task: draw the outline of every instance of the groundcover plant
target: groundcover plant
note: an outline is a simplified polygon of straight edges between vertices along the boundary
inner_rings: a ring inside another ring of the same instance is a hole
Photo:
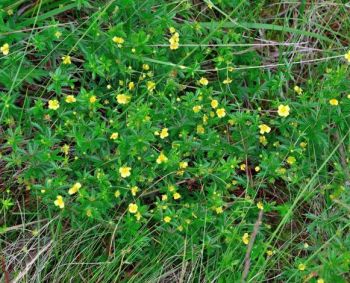
[[[145,0],[1,0],[0,6],[0,261],[2,282],[339,282],[350,282],[350,175],[349,171],[350,61],[350,5],[345,1],[186,0],[163,1]]]

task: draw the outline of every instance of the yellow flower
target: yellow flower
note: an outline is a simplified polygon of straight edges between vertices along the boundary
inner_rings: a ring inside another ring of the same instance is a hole
[[[137,196],[136,195],[139,190],[140,189],[136,186],[134,186],[131,188],[131,192],[133,196]]]
[[[293,165],[296,161],[295,157],[291,156],[290,155],[287,159],[287,163],[291,165]]]
[[[172,34],[176,32],[176,29],[174,27],[170,27],[169,30],[170,33]]]
[[[304,271],[306,269],[306,265],[302,263],[301,262],[298,266],[298,268],[300,271]]]
[[[337,106],[339,103],[339,101],[338,100],[333,98],[334,99],[330,99],[329,102],[329,104],[333,106]]]
[[[133,90],[135,87],[135,83],[133,82],[129,82],[128,86],[129,90]]]
[[[171,217],[167,216],[165,216],[163,220],[165,221],[163,222],[169,223],[171,221]]]
[[[200,84],[204,86],[208,85],[209,82],[207,78],[203,77],[201,77],[201,79],[199,81]]]
[[[76,183],[70,188],[68,192],[70,196],[71,195],[72,195],[78,192],[78,191],[81,187],[81,184],[78,182]]]
[[[307,143],[305,142],[301,142],[300,145],[300,147],[305,148],[307,147]]]
[[[10,47],[8,43],[6,43],[1,46],[3,47],[0,47],[0,51],[4,54],[2,55],[8,55],[10,51]]]
[[[87,209],[86,212],[87,217],[91,217],[92,215],[92,213],[91,209]]]
[[[160,133],[160,138],[163,139],[169,136],[168,132],[168,128],[163,128]]]
[[[223,83],[224,84],[230,84],[232,81],[233,80],[228,78],[224,80]]]
[[[48,108],[53,110],[57,110],[59,107],[60,106],[58,100],[54,99],[55,100],[49,100],[48,103]]]
[[[114,36],[112,39],[113,42],[117,44],[118,44],[118,46],[124,43],[126,41],[121,37]]]
[[[175,187],[173,185],[169,185],[168,190],[171,192],[175,191]]]
[[[260,134],[269,133],[270,133],[271,129],[268,125],[264,124],[260,125],[259,124]]]
[[[268,256],[272,256],[273,255],[273,251],[272,250],[268,250],[266,251],[267,255]]]
[[[201,125],[197,125],[197,133],[200,134],[204,134],[205,130],[205,128]]]
[[[300,87],[296,85],[295,87],[294,85],[294,91],[299,95],[301,95],[303,91],[301,87],[300,89]]]
[[[246,163],[245,165],[244,163],[240,165],[240,170],[245,171],[246,169]]]
[[[118,138],[119,134],[116,132],[115,132],[111,134],[110,139],[115,140]]]
[[[143,64],[142,67],[143,70],[148,71],[150,68],[151,67],[147,64]]]
[[[66,155],[68,155],[70,147],[69,145],[65,144],[61,147],[61,151]]]
[[[282,105],[282,104],[278,106],[278,115],[282,117],[287,117],[289,115],[290,111],[290,107],[287,105]]]
[[[63,209],[65,205],[64,202],[63,197],[60,195],[59,194],[56,198],[56,200],[54,202],[55,206],[57,206],[62,209]]]
[[[72,103],[76,102],[76,98],[72,95],[67,95],[65,101],[68,103]]]
[[[169,41],[170,45],[170,49],[173,50],[175,50],[179,48],[179,34],[178,32],[174,32],[172,36],[170,37]]]
[[[165,195],[162,195],[161,199],[162,197],[162,201],[166,201],[168,198],[168,196],[164,194]]]
[[[131,167],[127,167],[125,166],[120,168],[119,167],[119,172],[122,178],[125,178],[130,176],[131,174]]]
[[[220,207],[216,207],[215,210],[217,214],[219,214],[223,213],[223,209],[220,205]]]
[[[156,164],[166,163],[168,160],[168,158],[161,152],[156,161],[158,163]]]
[[[263,204],[260,200],[257,204],[258,209],[263,210],[264,208]]]
[[[184,161],[183,162],[179,162],[179,168],[182,169],[186,169],[188,166],[188,162]]]
[[[169,40],[170,43],[177,42],[179,41],[179,33],[178,32],[174,32],[174,33]]]
[[[178,193],[174,193],[173,196],[174,200],[177,200],[181,198],[181,195]]]
[[[137,212],[135,215],[136,220],[139,221],[140,220],[142,216],[140,212]]]
[[[121,194],[119,190],[116,190],[114,194],[115,197],[118,198],[119,198]]]
[[[192,108],[195,113],[197,113],[201,110],[202,106],[198,105],[197,105]]]
[[[216,113],[219,118],[222,118],[226,116],[226,112],[224,108],[219,108],[221,109],[217,109]]]
[[[152,92],[154,89],[155,91],[156,83],[152,81],[148,81],[147,84],[147,89]]]
[[[264,146],[265,146],[269,143],[268,142],[265,136],[259,136],[259,142]]]
[[[116,98],[117,98],[117,102],[120,104],[125,104],[129,103],[129,102],[131,98],[129,95],[122,94],[118,94]]]
[[[244,233],[243,237],[242,238],[243,243],[246,245],[248,245],[249,241],[249,234],[248,233]]]
[[[56,31],[55,34],[55,36],[58,40],[62,35],[62,33],[60,31]]]
[[[350,63],[350,49],[344,56],[346,60]]]
[[[317,283],[324,283],[325,282],[324,279],[320,278],[317,280]]]
[[[90,96],[89,101],[91,104],[95,103],[97,99],[95,95],[91,95],[93,96]]]
[[[204,113],[202,120],[203,120],[203,124],[207,124],[208,120],[208,116],[205,114]]]
[[[214,100],[211,101],[211,107],[215,109],[216,108],[217,108],[219,103],[218,102],[218,101],[214,99]]]
[[[258,172],[262,169],[258,166],[257,166],[254,168],[256,172]]]
[[[66,55],[62,57],[62,60],[64,65],[68,65],[72,63],[71,61],[71,57],[68,55]]]
[[[137,204],[133,203],[130,203],[128,207],[129,212],[135,214],[138,210],[138,208]]]
[[[171,50],[175,50],[179,48],[179,44],[176,40],[175,42],[171,42],[170,47]]]

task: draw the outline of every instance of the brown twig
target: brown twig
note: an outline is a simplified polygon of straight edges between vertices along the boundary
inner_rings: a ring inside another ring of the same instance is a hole
[[[260,210],[259,213],[258,218],[254,226],[253,232],[252,232],[250,240],[248,244],[247,250],[245,255],[244,264],[244,270],[242,274],[242,282],[245,282],[249,272],[251,260],[250,259],[251,252],[258,232],[261,224],[262,224],[263,210]]]
[[[6,283],[10,283],[10,276],[8,270],[6,268],[6,264],[4,255],[3,257],[2,255],[1,262],[2,271],[4,275],[4,282]]]

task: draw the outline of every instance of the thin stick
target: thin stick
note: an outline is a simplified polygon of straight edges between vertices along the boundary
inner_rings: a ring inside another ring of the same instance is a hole
[[[250,240],[248,244],[247,250],[245,255],[244,264],[244,270],[242,276],[242,282],[245,282],[249,272],[251,260],[250,261],[250,256],[254,243],[256,237],[259,230],[261,223],[262,225],[263,210],[261,209],[259,213],[258,218],[254,226],[254,227]]]
[[[8,270],[6,269],[6,265],[5,258],[6,257],[2,256],[1,263],[2,268],[2,272],[3,272],[5,277],[4,280],[5,283],[10,283],[10,276]]]
[[[42,222],[47,221],[47,219],[41,219],[39,220],[27,223],[20,224],[5,228],[5,233],[11,231],[22,229],[27,226],[28,226]]]

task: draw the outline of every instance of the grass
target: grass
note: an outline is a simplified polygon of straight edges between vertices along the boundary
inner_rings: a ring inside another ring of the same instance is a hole
[[[345,56],[349,43],[349,7],[341,1],[310,3],[306,1],[174,1],[88,0],[62,1],[43,0],[35,2],[4,0],[0,5],[0,110],[0,257],[2,282],[332,282],[350,281],[349,202],[349,120],[350,110],[348,61]],[[175,32],[179,34],[179,46],[171,50],[168,39],[176,37]],[[286,114],[277,110],[284,105],[290,107]]]

